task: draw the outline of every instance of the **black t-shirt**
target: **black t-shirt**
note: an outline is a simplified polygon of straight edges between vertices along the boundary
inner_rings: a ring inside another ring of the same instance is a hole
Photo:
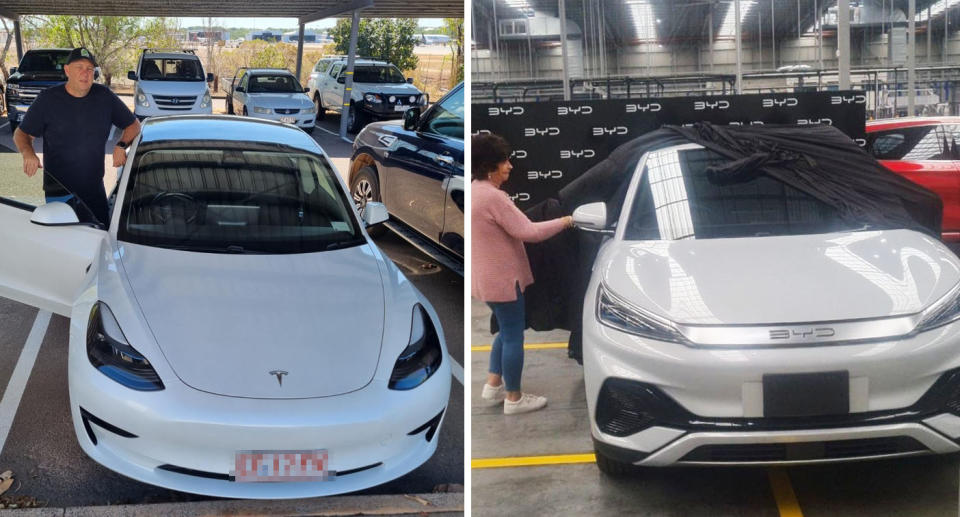
[[[103,184],[106,142],[112,125],[124,129],[135,121],[134,115],[113,92],[103,85],[93,84],[87,95],[81,98],[71,96],[63,85],[48,88],[38,96],[27,112],[20,125],[20,129],[31,136],[43,138],[44,191],[49,197],[68,194],[50,177],[55,178],[68,190],[86,203],[102,223],[107,223],[107,199]]]

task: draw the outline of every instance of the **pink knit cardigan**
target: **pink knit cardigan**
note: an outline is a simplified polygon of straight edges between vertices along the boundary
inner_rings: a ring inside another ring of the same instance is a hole
[[[523,243],[543,241],[561,232],[565,227],[565,221],[561,218],[535,223],[530,221],[516,206],[506,193],[487,181],[472,181],[471,188],[472,207],[471,212],[471,279],[473,296],[484,302],[504,302],[517,300],[515,285],[519,283],[521,292],[534,281]]]

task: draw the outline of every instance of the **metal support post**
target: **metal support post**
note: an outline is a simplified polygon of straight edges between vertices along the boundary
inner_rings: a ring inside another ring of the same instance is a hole
[[[908,116],[915,116],[915,103],[916,58],[915,54],[916,48],[915,26],[916,6],[916,0],[909,0],[908,5],[908,44],[907,49],[908,87]]]
[[[567,37],[567,22],[565,6],[565,0],[558,0],[559,4],[559,11],[561,35],[562,72],[563,82],[564,100],[568,102],[571,98],[568,64]]]
[[[837,39],[839,55],[838,71],[839,73],[839,86],[840,90],[846,90],[850,89],[850,17],[849,0],[838,0],[838,26]]]
[[[738,95],[742,93],[742,52],[740,14],[740,0],[734,0],[735,16],[735,31],[736,53],[736,70],[735,93]]]
[[[14,31],[16,48],[18,65],[19,67],[19,61],[22,60],[23,54],[23,48],[21,32],[19,17],[13,20],[14,26]]]
[[[299,26],[298,39],[297,51],[296,72],[296,76],[299,82],[301,77],[303,56],[304,38],[305,24],[300,22]]]
[[[345,79],[344,92],[341,110],[340,129],[340,137],[351,144],[353,140],[347,138],[347,130],[349,115],[351,104],[351,97],[354,80],[354,67],[357,49],[358,30],[359,24],[360,10],[353,10],[347,62],[347,70],[345,74]],[[355,112],[355,117],[360,115]]]

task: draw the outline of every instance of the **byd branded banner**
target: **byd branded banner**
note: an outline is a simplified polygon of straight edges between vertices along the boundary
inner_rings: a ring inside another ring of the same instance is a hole
[[[511,177],[504,187],[521,209],[525,209],[547,198],[604,158],[619,145],[664,125],[688,125],[701,121],[725,125],[806,124],[827,124],[835,126],[860,145],[865,145],[865,96],[862,92],[812,92],[802,93],[603,100],[497,104],[473,104],[472,109],[473,135],[490,132],[504,137],[513,148]]]

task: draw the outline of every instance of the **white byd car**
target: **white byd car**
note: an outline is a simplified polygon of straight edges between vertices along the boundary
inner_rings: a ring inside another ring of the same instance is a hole
[[[317,143],[302,131],[278,123],[225,116],[190,116],[150,119],[132,147],[117,189],[108,227],[79,223],[71,206],[53,202],[31,211],[0,203],[0,295],[71,317],[67,379],[75,433],[84,452],[106,467],[140,481],[177,490],[224,497],[293,498],[355,491],[392,480],[420,466],[434,453],[450,390],[450,366],[438,317],[427,300],[367,237],[364,227],[387,219],[386,208],[374,205],[359,219],[341,178]]]
[[[698,464],[746,465],[826,462],[960,451],[960,260],[936,239],[911,229],[876,229],[844,222],[832,207],[765,174],[734,185],[716,185],[705,169],[728,161],[694,143],[647,152],[634,171],[618,222],[608,226],[604,203],[583,204],[573,215],[580,228],[609,232],[595,260],[584,303],[583,326],[584,379],[598,466],[607,473],[623,474],[639,466]]]

